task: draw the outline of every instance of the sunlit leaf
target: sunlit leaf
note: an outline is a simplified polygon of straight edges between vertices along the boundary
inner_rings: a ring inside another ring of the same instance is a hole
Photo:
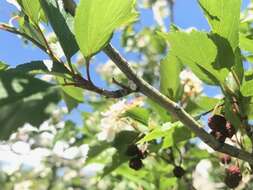
[[[127,116],[147,126],[148,126],[149,118],[150,114],[148,110],[144,108],[137,107],[133,107],[135,108],[132,108],[126,111],[127,112],[123,115],[126,116]]]
[[[3,70],[7,69],[9,66],[6,64],[0,61],[0,71]]]
[[[170,54],[160,62],[160,81],[161,79],[160,86],[161,92],[165,95],[169,97],[174,100],[176,100],[180,97],[178,97],[178,93],[180,86],[180,80],[179,76],[182,68],[182,65],[177,57],[175,57]]]
[[[40,20],[44,17],[43,14],[43,12],[41,8],[39,0],[18,0],[19,4],[21,5],[22,9],[29,18],[36,24],[38,24]]]
[[[76,38],[78,42],[80,48],[82,52],[85,57],[89,57],[101,50],[106,44],[110,39],[114,30],[123,25],[127,24],[136,20],[137,19],[137,15],[134,9],[135,0],[105,0],[107,1],[101,0],[81,0],[78,6],[75,18],[75,28]]]
[[[217,60],[216,59],[218,55],[218,49],[215,44],[210,38],[207,33],[193,30],[190,32],[184,32],[182,31],[172,32],[166,35],[163,35],[164,38],[167,39],[171,46],[171,54],[179,59],[184,64],[190,68],[199,78],[208,84],[214,84],[216,85],[224,82],[226,77],[228,73],[228,69],[220,69],[216,68],[215,64]]]
[[[234,52],[237,47],[238,47],[239,41],[239,30],[240,16],[241,0],[199,0],[200,5],[202,8],[211,26],[211,28],[212,32],[228,40]]]
[[[242,86],[241,89],[241,93],[245,96],[253,96],[253,80],[249,80],[251,81],[245,81]]]

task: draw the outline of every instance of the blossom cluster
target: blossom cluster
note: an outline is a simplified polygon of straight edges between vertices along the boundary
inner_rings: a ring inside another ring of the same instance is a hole
[[[107,111],[102,113],[102,118],[100,123],[101,129],[101,131],[97,136],[100,141],[106,141],[110,142],[113,141],[117,133],[124,130],[134,130],[134,128],[132,124],[132,120],[126,117],[122,117],[123,114],[128,110],[134,107],[139,106],[143,103],[142,99],[138,98],[129,102],[126,100],[122,100],[110,106],[110,107]]]

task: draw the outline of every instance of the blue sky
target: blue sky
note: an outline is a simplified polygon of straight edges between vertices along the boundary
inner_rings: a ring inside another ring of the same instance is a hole
[[[15,65],[31,61],[31,60],[35,60],[47,58],[47,56],[39,50],[33,47],[24,45],[20,39],[13,35],[2,31],[0,31],[0,60],[5,62],[11,65]],[[176,0],[175,9],[175,23],[182,28],[193,27],[200,29],[208,30],[208,25],[197,3],[197,0]],[[4,0],[0,0],[0,22],[7,22],[12,14],[12,12],[16,10],[14,6],[11,5]],[[150,26],[150,25],[154,24],[152,17],[152,12],[144,9],[141,13],[142,24],[146,26]],[[119,46],[119,41],[117,35],[113,41],[114,45]],[[243,0],[243,9],[248,4],[249,0]]]
[[[12,66],[32,61],[33,60],[37,60],[48,59],[47,55],[40,51],[40,50],[29,45],[25,45],[18,37],[12,34],[4,32],[0,30],[0,60]],[[194,27],[200,30],[209,30],[208,24],[203,15],[201,10],[198,5],[197,0],[176,0],[175,7],[175,24],[182,28]],[[0,22],[4,22],[8,23],[8,21],[12,14],[12,12],[16,10],[16,8],[4,0],[0,0]],[[148,10],[141,10],[141,26],[149,26],[154,25],[154,19],[153,21],[152,11]],[[120,38],[118,34],[116,34],[113,39],[113,43],[121,52],[126,58],[130,59],[134,59],[134,55],[130,54],[126,54],[120,46]],[[204,91],[210,95],[217,95],[217,89],[208,87],[206,87]],[[99,54],[97,59],[95,61],[102,61],[106,58],[103,54]],[[243,0],[242,10],[249,4],[249,0]],[[99,83],[102,85],[104,85],[102,81],[95,76],[95,82]],[[72,116],[76,116],[75,112]]]

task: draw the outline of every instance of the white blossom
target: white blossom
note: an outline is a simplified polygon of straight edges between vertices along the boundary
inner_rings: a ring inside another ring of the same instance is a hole
[[[138,38],[137,39],[137,46],[140,48],[144,48],[142,47],[148,46],[148,45],[150,41],[150,37],[148,35],[144,35]]]
[[[79,148],[81,156],[86,159],[88,155],[89,148],[88,144],[84,144],[79,147]]]
[[[37,132],[39,130],[37,129],[31,125],[27,123],[25,124],[24,125],[24,126],[19,128],[17,132],[12,134],[10,137],[10,140],[21,141],[28,141],[29,137],[29,134],[33,132]]]
[[[90,178],[90,177],[94,177],[97,173],[103,170],[104,166],[103,164],[97,163],[93,163],[89,164],[82,169],[81,170],[80,172],[82,176]]]
[[[207,190],[220,189],[221,187],[220,183],[215,183],[210,180],[210,178],[209,173],[212,168],[212,164],[209,160],[205,159],[203,160],[202,160],[198,163],[194,172],[193,173],[193,184],[196,189],[203,189]]]
[[[47,34],[46,38],[47,38],[50,48],[54,54],[57,58],[61,58],[65,55],[64,54],[63,50],[58,40],[57,39],[56,35],[54,33],[50,33],[48,34]]]
[[[164,29],[165,31],[164,18],[169,15],[169,5],[167,0],[159,0],[155,2],[152,7],[153,12],[154,16],[154,18],[158,24],[158,25],[162,27],[163,31]]]
[[[46,131],[50,131],[51,133],[56,134],[56,132],[55,125],[53,125],[51,120],[50,119],[45,121],[40,125],[39,130],[41,132]]]
[[[84,144],[79,147],[75,146],[71,147],[70,148],[68,143],[64,141],[57,141],[53,149],[53,152],[58,156],[65,159],[70,160],[78,158],[82,158],[83,161],[85,161],[87,157],[89,149],[89,146],[86,144]]]
[[[151,6],[152,2],[152,0],[140,0],[139,2],[138,0],[140,8],[149,8]]]
[[[30,149],[30,144],[27,143],[22,141],[18,141],[11,145],[13,151],[18,154],[28,154],[30,152],[31,148]]]
[[[44,170],[45,167],[43,161],[45,158],[51,155],[51,151],[49,149],[43,148],[37,148],[32,150],[31,150],[29,154],[21,156],[20,159],[22,160],[22,164],[23,168],[30,170],[34,170],[34,172],[38,173],[43,170]]]
[[[65,181],[69,181],[74,178],[78,176],[78,175],[77,171],[71,169],[67,169],[64,173],[63,180]]]
[[[203,84],[202,82],[194,73],[187,69],[184,69],[180,74],[181,84],[184,85],[184,92],[189,95],[189,96],[194,95],[194,96],[200,94],[203,90]]]
[[[39,137],[37,137],[35,142],[40,146],[44,147],[48,147],[51,146],[52,143],[54,138],[54,134],[47,132],[43,132],[39,135],[37,136]]]
[[[64,115],[68,113],[68,109],[65,105],[64,107],[56,108],[58,109],[53,110],[52,115],[52,119],[56,119],[56,120],[60,122],[58,124],[57,122],[57,127],[60,127],[60,129],[62,125],[65,125],[65,122],[62,122],[61,119],[62,119]]]
[[[8,174],[8,175],[12,175],[14,172],[18,170],[21,164],[20,156],[16,154],[12,151],[11,152],[10,146],[6,145],[0,145],[0,170]]]
[[[126,110],[130,108],[139,104],[139,106],[142,102],[141,100],[137,99],[137,100],[130,103],[129,102],[128,104],[126,100],[122,100],[111,106],[107,112],[102,113],[103,118],[102,118],[100,123],[101,129],[102,127],[100,134],[99,132],[97,136],[100,141],[107,141],[109,142],[113,141],[117,133],[124,130],[133,130],[133,128],[131,124],[131,120],[127,119],[129,118],[121,117],[121,116]]]
[[[107,78],[118,77],[119,75],[123,75],[122,74],[118,67],[110,60],[107,61],[107,62],[98,66],[96,71],[103,77]]]
[[[57,141],[54,146],[53,149],[53,153],[57,155],[58,156],[62,156],[64,152],[64,150],[68,148],[69,146],[67,142],[63,141]]]
[[[33,184],[31,180],[26,180],[15,184],[14,186],[14,190],[30,190],[32,188],[32,184]]]

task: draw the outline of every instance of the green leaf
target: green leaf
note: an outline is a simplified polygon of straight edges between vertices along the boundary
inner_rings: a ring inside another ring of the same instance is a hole
[[[138,143],[142,143],[140,144],[154,140],[156,140],[160,138],[164,138],[163,146],[161,147],[166,148],[167,148],[173,145],[182,141],[184,141],[194,137],[193,133],[187,128],[183,126],[180,122],[175,122],[177,123],[165,123],[162,127],[158,127],[149,133],[138,142]]]
[[[218,70],[224,68],[230,69],[235,63],[235,57],[234,52],[230,45],[228,40],[223,37],[220,36],[216,34],[211,34],[209,35],[210,39],[212,39],[215,44],[217,48],[217,56],[215,61],[213,65],[214,68]]]
[[[240,36],[239,40],[240,38],[240,48],[243,50],[253,53],[253,39],[248,38],[247,36],[241,33],[240,32],[239,38]]]
[[[17,73],[17,72],[21,73],[44,74],[52,74],[52,75],[64,77],[71,74],[69,70],[61,63],[44,60],[45,61],[34,61],[23,64],[18,65],[16,68],[10,69],[7,71]]]
[[[124,165],[120,167],[115,170],[116,175],[119,175],[133,182],[137,183],[141,186],[146,189],[150,189],[150,184],[146,177],[148,175],[148,171],[144,170],[142,170],[136,171],[130,168],[129,167],[129,166],[125,164],[126,165]]]
[[[117,149],[117,152],[113,155],[111,163],[105,166],[104,170],[102,175],[103,177],[110,173],[116,169],[124,163],[129,160],[129,158],[126,154],[126,152],[128,145],[134,143],[134,142],[138,136],[138,133],[133,131],[122,131],[116,136],[112,144],[113,147]]]
[[[160,190],[169,190],[167,189],[171,187],[171,189],[173,189],[172,187],[176,185],[177,183],[177,178],[175,177],[167,177],[163,176],[162,178],[161,176],[160,183],[161,185]]]
[[[118,28],[123,25],[127,24],[131,22],[136,21],[137,17],[137,14],[134,9],[135,0],[105,0],[107,1],[101,0],[80,0],[77,10],[75,18],[75,30],[76,38],[82,53],[86,57],[90,57],[102,49],[110,39],[114,30]]]
[[[188,152],[187,150],[186,158],[189,159],[196,159],[200,160],[202,159],[206,159],[210,158],[210,154],[207,150],[203,150],[195,147],[193,148],[192,146]]]
[[[177,97],[180,86],[180,80],[179,76],[182,69],[182,65],[177,57],[174,57],[174,56],[170,54],[167,56],[161,61],[160,66],[160,89],[163,94],[169,97],[174,100],[176,100],[180,97]]]
[[[0,120],[1,125],[0,130],[0,139],[6,139],[19,127],[20,127],[26,123],[29,123],[33,125],[38,127],[42,122],[49,118],[51,110],[55,107],[51,107],[55,104],[60,100],[59,95],[57,89],[53,88],[53,85],[27,75],[12,72],[0,72],[0,113],[1,111]]]
[[[41,8],[39,0],[18,0],[18,3],[21,5],[22,9],[25,13],[32,21],[33,22],[36,24],[38,24],[40,20],[44,17],[43,14],[43,12]]]
[[[221,69],[217,70],[215,69],[216,57],[218,56],[217,51],[217,47],[210,38],[207,33],[193,30],[190,32],[182,32],[180,31],[176,32],[172,32],[165,36],[163,35],[169,42],[171,46],[171,54],[176,57],[184,64],[190,68],[199,78],[208,84],[215,85],[219,84],[224,82],[226,77],[228,73],[228,69]]]
[[[156,140],[165,136],[169,129],[169,127],[170,127],[172,126],[165,125],[161,127],[160,126],[156,128],[147,134],[146,133],[145,137],[144,137],[137,143],[142,143],[140,144],[154,140]]]
[[[239,43],[239,30],[240,16],[241,0],[199,0],[199,3],[205,14],[208,20],[210,25],[211,25],[212,33],[218,34],[220,36],[228,40],[234,52],[237,47],[238,47]]]
[[[150,114],[148,110],[144,108],[139,107],[136,107],[132,108],[126,111],[127,112],[123,115],[126,116],[127,116],[143,124],[144,125],[148,126],[149,122],[149,118]]]
[[[164,148],[164,149],[175,145],[180,142],[188,140],[194,137],[196,137],[195,136],[190,129],[187,128],[181,124],[182,125],[175,125],[175,126],[170,128],[166,134],[165,134],[162,148]]]
[[[0,62],[0,71],[5,70],[6,70],[9,66],[1,61]]]
[[[102,176],[103,177],[111,173],[116,169],[121,166],[121,165],[129,160],[129,157],[123,155],[117,152],[112,156],[112,160],[111,163],[110,163],[104,167],[103,171]]]
[[[66,87],[61,87],[63,92],[63,98],[68,108],[69,112],[79,105],[81,103],[85,100],[84,99],[83,89],[75,87],[71,87],[71,86],[68,87],[64,86]]]
[[[252,120],[253,118],[253,99],[252,97],[248,105],[246,106],[248,106],[246,112],[249,120]]]
[[[83,103],[78,101],[77,100],[68,94],[66,93],[62,90],[62,93],[61,94],[64,101],[67,107],[69,113],[81,103]]]
[[[148,99],[148,102],[150,106],[154,113],[155,111],[156,115],[157,113],[158,115],[163,122],[167,122],[171,120],[171,117],[168,111],[162,107],[157,103],[150,99]]]
[[[84,89],[73,86],[61,86],[62,94],[64,100],[68,108],[69,112],[76,107],[81,103],[84,101],[84,97],[83,90]],[[58,77],[57,79],[59,84],[63,84],[64,83],[64,79]]]
[[[238,78],[239,82],[242,83],[244,76],[244,68],[243,61],[242,56],[243,58],[241,51],[239,47],[238,47],[235,52],[235,64],[232,68],[232,69],[235,73]]]
[[[88,162],[92,160],[94,158],[95,158],[105,150],[109,148],[111,148],[111,143],[102,142],[104,143],[99,143],[91,146],[90,145],[89,150],[86,162]]]
[[[207,111],[214,108],[220,101],[219,99],[209,97],[205,96],[200,96],[193,100],[191,100],[189,101],[186,108],[186,111],[191,114],[199,114]]]
[[[134,142],[138,136],[139,133],[138,133],[134,131],[121,131],[121,132],[117,134],[112,144],[114,148],[115,147],[118,151],[119,153],[120,151],[120,153],[125,155],[125,153],[127,149],[128,145],[134,143]]]
[[[68,26],[67,19],[68,18],[64,18],[64,16],[60,11],[55,5],[55,1],[49,0],[40,0],[41,5],[43,8],[44,12],[45,12],[52,27],[57,36],[65,54],[68,59],[70,59],[79,49],[78,45],[76,41],[75,37],[71,31],[70,26]]]
[[[242,86],[240,90],[243,96],[253,96],[253,80],[248,80],[250,81],[245,81]]]

